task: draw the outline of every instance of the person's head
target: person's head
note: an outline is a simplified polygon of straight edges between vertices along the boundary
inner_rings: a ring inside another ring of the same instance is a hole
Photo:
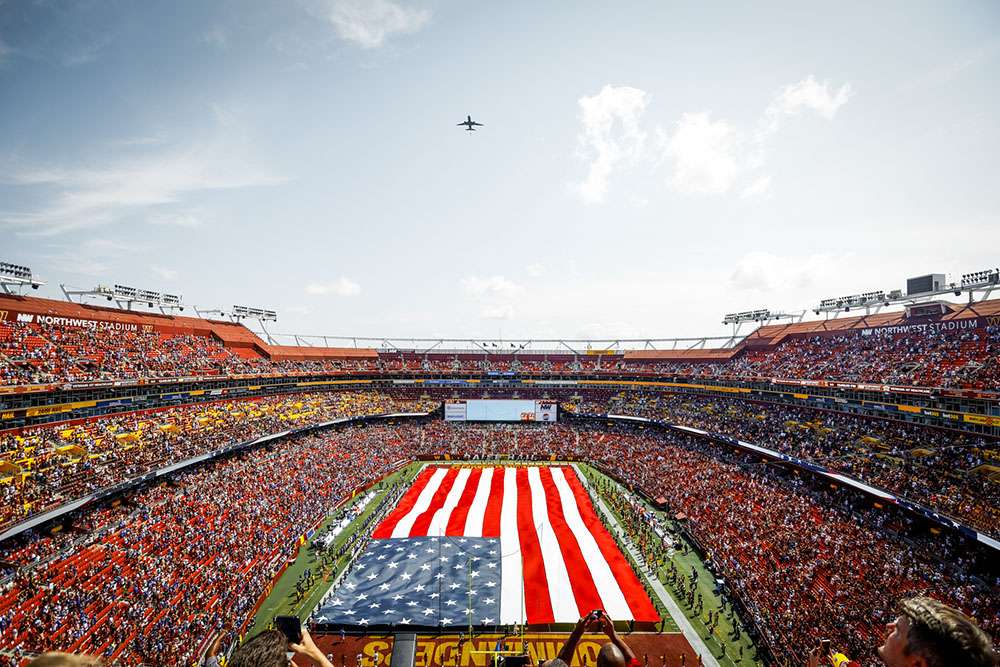
[[[268,630],[257,635],[239,647],[234,654],[232,659],[229,663],[230,667],[287,667],[289,663],[288,654],[290,650],[285,636],[277,630]]]
[[[49,652],[35,658],[29,665],[29,667],[99,667],[103,664],[100,659],[87,656],[70,654],[59,652]]]
[[[888,633],[883,644],[877,652],[888,667],[996,667],[997,655],[993,648],[990,637],[969,618],[960,611],[929,597],[916,597],[901,601],[898,605],[900,614],[896,620],[886,625]]]
[[[597,667],[625,667],[627,662],[624,655],[620,649],[612,643],[609,642],[602,645],[598,653],[596,663]]]

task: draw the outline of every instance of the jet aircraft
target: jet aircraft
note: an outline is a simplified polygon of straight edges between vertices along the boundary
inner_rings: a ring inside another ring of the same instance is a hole
[[[471,115],[468,115],[466,121],[461,122],[456,125],[461,126],[465,126],[466,131],[475,131],[475,128],[472,126],[483,126],[483,123],[476,122],[471,119]]]

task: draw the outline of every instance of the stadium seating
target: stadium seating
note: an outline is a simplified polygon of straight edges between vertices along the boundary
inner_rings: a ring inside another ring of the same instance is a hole
[[[295,548],[297,538],[349,492],[386,472],[393,461],[448,453],[454,458],[580,458],[593,461],[652,497],[664,498],[710,555],[713,564],[748,608],[777,656],[798,655],[819,633],[867,664],[874,659],[870,637],[877,636],[894,600],[909,592],[927,592],[977,614],[981,626],[994,633],[998,629],[998,599],[973,578],[984,566],[958,537],[930,536],[912,528],[901,515],[865,508],[844,492],[819,489],[779,469],[683,434],[615,427],[599,422],[587,426],[457,425],[437,421],[425,424],[355,426],[297,438],[272,449],[260,448],[179,474],[171,483],[131,492],[125,503],[82,514],[72,533],[33,534],[0,547],[0,561],[8,563],[7,585],[0,589],[0,645],[33,649],[60,647],[112,656],[130,664],[155,657],[169,664],[191,660],[192,641],[227,622],[243,625],[265,593],[273,573]]]

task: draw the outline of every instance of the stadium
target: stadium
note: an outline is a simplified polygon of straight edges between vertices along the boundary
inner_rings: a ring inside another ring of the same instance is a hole
[[[0,667],[997,667],[1000,626],[1000,199],[1000,41],[998,3],[464,3],[435,0],[230,0],[0,2]]]
[[[733,313],[726,320],[754,329],[717,347],[671,350],[651,341],[426,341],[410,348],[277,345],[238,322],[187,317],[8,294],[0,298],[3,589],[0,630],[8,655],[30,656],[52,648],[100,656],[121,664],[192,664],[212,649],[230,651],[286,614],[310,621],[315,641],[335,664],[457,665],[484,665],[499,657],[555,658],[568,629],[594,609],[605,610],[644,663],[794,664],[812,634],[828,637],[836,652],[867,664],[893,599],[929,593],[973,616],[986,631],[996,633],[1000,523],[997,394],[1000,301],[984,299],[1000,276],[995,270],[943,287],[974,298],[951,304],[934,291],[908,293],[902,310],[855,316],[839,301],[831,318],[763,324],[772,313]],[[4,265],[7,291],[37,279],[24,267]],[[595,662],[600,643],[588,634],[577,651],[583,665]],[[848,298],[855,309],[883,310],[887,296]],[[118,285],[108,293],[124,301],[150,298]]]

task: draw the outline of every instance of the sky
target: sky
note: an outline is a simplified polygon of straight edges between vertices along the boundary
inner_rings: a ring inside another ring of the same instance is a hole
[[[227,310],[236,304],[277,310],[276,332],[376,337],[630,338],[725,335],[724,313],[762,308],[802,311],[829,297],[904,287],[906,277],[943,272],[953,279],[1000,263],[1000,2],[761,3],[581,2],[480,3],[437,0],[281,0],[126,2],[0,0],[0,260],[29,266],[45,284],[35,295],[62,298],[59,284],[85,289],[114,283],[182,295],[189,307]],[[456,126],[468,115],[485,125],[473,133]]]

